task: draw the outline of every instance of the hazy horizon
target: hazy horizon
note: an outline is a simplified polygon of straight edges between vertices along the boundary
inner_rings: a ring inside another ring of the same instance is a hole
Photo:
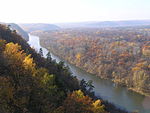
[[[84,23],[88,22],[86,23],[90,22],[88,23],[93,22],[117,22],[121,21],[119,22],[124,21],[150,21],[150,19],[138,19],[140,20],[136,19],[138,20],[134,19],[132,20],[101,20],[91,21],[93,20],[89,21],[79,21],[65,22],[52,22],[54,23],[47,22],[49,23],[43,22],[30,22],[24,23],[26,22],[18,23],[16,24],[65,24],[78,23]]]
[[[0,22],[13,23],[70,23],[79,22],[100,21],[112,21],[141,20],[150,20],[150,11],[149,13],[150,7],[149,8],[150,1],[148,0],[74,0],[60,0],[62,1],[56,0],[27,0],[15,0],[11,1],[7,0],[3,1],[1,0],[1,4],[0,11],[1,15],[0,18]]]

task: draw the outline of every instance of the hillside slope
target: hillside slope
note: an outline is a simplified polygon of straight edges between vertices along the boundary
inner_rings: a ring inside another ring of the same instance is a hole
[[[23,40],[24,38],[27,42],[29,39],[28,33],[23,30],[20,26],[14,23],[8,23],[0,22],[0,24],[6,25],[10,27],[12,31],[13,30],[17,32],[17,33],[23,37]]]
[[[29,40],[29,38],[28,33],[23,30],[20,26],[14,23],[8,23],[9,26],[10,24],[10,28],[13,28],[11,29],[16,30],[16,32],[20,35],[27,41]]]
[[[39,23],[35,23],[33,24],[19,24],[24,30],[28,32],[39,31],[45,31],[52,30],[56,30],[61,29],[59,27],[53,24],[49,24]]]
[[[79,82],[76,78],[72,76],[67,67],[64,66],[63,62],[57,63],[51,59],[50,53],[48,54],[46,59],[44,58],[28,45],[26,41],[24,40],[17,34],[8,27],[0,24],[0,87],[0,113],[71,113],[69,112],[76,113],[108,113],[107,110],[111,113],[127,113],[127,112],[117,109],[111,104],[105,102],[106,108],[104,105],[102,100],[98,100],[90,98],[86,93],[90,94],[91,92],[86,91],[86,87],[90,87],[90,85],[85,82],[81,84]]]

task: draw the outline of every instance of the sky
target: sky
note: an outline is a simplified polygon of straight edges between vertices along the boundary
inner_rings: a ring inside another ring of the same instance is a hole
[[[4,22],[25,23],[58,23],[73,22],[94,21],[105,21],[126,20],[150,20],[150,0],[0,0],[0,22]]]

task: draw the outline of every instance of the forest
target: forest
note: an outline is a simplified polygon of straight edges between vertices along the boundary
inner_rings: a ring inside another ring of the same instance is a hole
[[[75,77],[71,76],[71,74],[68,69],[63,62],[57,63],[51,59],[50,53],[47,54],[47,58],[43,58],[41,53],[36,53],[36,51],[28,45],[28,44],[21,36],[17,34],[15,30],[11,30],[8,26],[0,24],[0,113],[127,113],[126,111],[118,109],[113,105],[100,99],[97,99],[94,95],[91,88],[94,87],[90,83],[83,80],[79,81]],[[86,90],[89,88],[91,90]]]
[[[137,92],[144,95],[150,95],[150,26],[134,26],[132,27],[125,27],[91,28],[69,28],[52,31],[43,31],[33,32],[33,34],[40,37],[40,41],[42,46],[50,50],[54,54],[59,56],[65,60],[88,72],[105,79],[110,79],[118,85],[126,86],[130,90]]]

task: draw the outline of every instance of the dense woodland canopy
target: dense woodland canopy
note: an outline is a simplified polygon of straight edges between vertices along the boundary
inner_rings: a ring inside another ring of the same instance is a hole
[[[135,27],[126,27],[100,28],[102,29],[94,28],[83,28],[65,29],[54,31],[36,32],[32,33],[40,36],[41,44],[55,54],[83,69],[102,78],[109,79],[113,80],[116,84],[120,84],[128,87],[128,88],[145,95],[150,95],[150,26],[139,26]]]
[[[89,97],[89,96],[94,94],[90,91],[86,90],[86,86],[93,85],[86,83],[83,79],[80,83],[75,77],[71,76],[71,73],[67,70],[69,68],[64,66],[63,62],[57,63],[51,59],[50,53],[47,54],[47,59],[43,58],[40,54],[36,53],[34,49],[30,48],[26,41],[19,36],[15,31],[11,31],[9,27],[0,24],[0,113],[106,113],[110,112],[111,113],[127,113],[123,111],[118,109],[112,105],[99,99],[97,100],[93,98]]]

